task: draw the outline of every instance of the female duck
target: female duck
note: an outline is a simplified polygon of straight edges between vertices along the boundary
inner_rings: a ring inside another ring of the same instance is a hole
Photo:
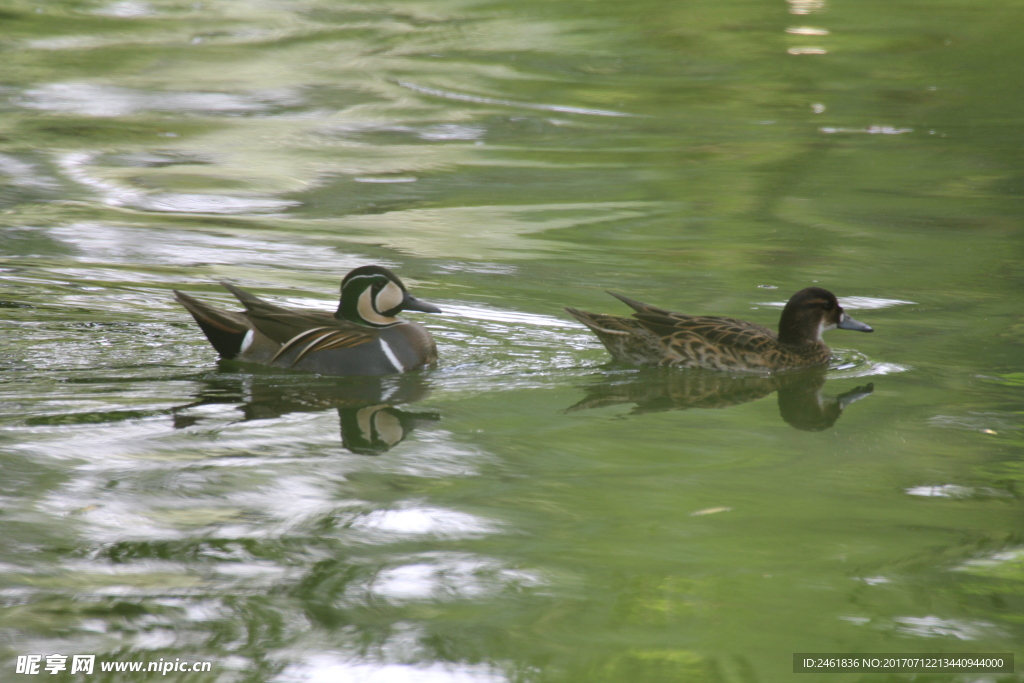
[[[271,304],[228,283],[222,283],[247,309],[239,312],[221,310],[176,290],[175,297],[191,314],[222,358],[284,368],[290,368],[331,375],[381,375],[411,371],[433,363],[437,360],[436,345],[431,335],[422,325],[395,317],[404,310],[440,313],[439,308],[412,297],[397,276],[382,266],[364,266],[351,271],[341,283],[341,298],[337,312],[332,314],[285,308]]]
[[[822,340],[822,333],[835,328],[868,332],[874,329],[848,316],[830,291],[811,286],[792,295],[782,312],[778,335],[764,326],[731,318],[707,316],[690,316],[647,305],[620,295],[608,292],[636,310],[632,318],[590,313],[567,307],[569,313],[591,328],[616,360],[641,365],[667,365],[723,371],[775,371],[800,369],[824,364],[831,358],[831,350]]]

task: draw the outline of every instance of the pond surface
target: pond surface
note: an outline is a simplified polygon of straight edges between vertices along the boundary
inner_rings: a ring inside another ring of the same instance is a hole
[[[806,0],[422,2],[9,0],[2,11],[0,106],[0,496],[0,666],[13,681],[19,655],[96,654],[96,674],[41,673],[43,680],[272,682],[759,682],[791,680],[794,652],[1010,653],[1024,640],[1024,325],[1021,5],[1012,2],[858,3]],[[442,315],[409,314],[433,331],[442,360],[428,372],[358,381],[222,364],[170,290],[231,306],[222,279],[287,305],[334,310],[341,276],[370,262],[392,268]],[[794,380],[614,366],[595,337],[562,308],[627,314],[607,289],[680,312],[736,316],[773,327],[788,296],[813,283],[831,290],[875,334],[828,333],[836,357],[826,372]],[[211,662],[207,673],[100,673],[100,662]],[[1021,680],[1021,674],[846,674],[844,681]]]

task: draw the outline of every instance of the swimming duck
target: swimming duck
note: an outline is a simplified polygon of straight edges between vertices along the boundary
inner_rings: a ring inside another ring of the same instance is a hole
[[[419,324],[396,317],[403,310],[440,313],[440,308],[412,297],[400,279],[384,267],[373,265],[358,268],[347,274],[341,284],[341,298],[337,312],[333,314],[286,308],[269,303],[229,283],[221,282],[245,307],[245,311],[233,312],[215,308],[175,289],[175,297],[191,314],[222,358],[282,368],[291,368],[330,375],[382,375],[411,371],[433,363],[437,360],[436,345],[428,330]]]
[[[808,287],[794,294],[787,303],[781,315],[778,334],[760,325],[731,318],[708,316],[688,316],[652,306],[609,292],[636,311],[632,318],[590,313],[567,307],[569,313],[592,329],[615,360],[642,365],[667,365],[690,368],[703,368],[721,371],[774,371],[800,369],[827,363],[831,356],[830,348],[822,341],[822,333],[835,328],[871,332],[873,328],[852,318],[845,312],[831,292],[817,287]]]

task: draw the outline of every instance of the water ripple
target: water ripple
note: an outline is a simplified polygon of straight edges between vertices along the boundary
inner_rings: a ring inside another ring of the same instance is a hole
[[[447,99],[477,103],[565,113],[613,117],[631,117],[636,115],[617,111],[585,108],[559,105],[521,102],[510,100],[468,94],[422,86],[406,81],[396,81],[397,85],[417,92]]]
[[[295,93],[285,90],[245,94],[210,92],[156,92],[106,85],[73,83],[50,83],[26,90],[17,101],[23,108],[99,117],[120,117],[134,115],[148,111],[214,114],[234,114],[265,111],[272,108],[297,105],[300,101]]]

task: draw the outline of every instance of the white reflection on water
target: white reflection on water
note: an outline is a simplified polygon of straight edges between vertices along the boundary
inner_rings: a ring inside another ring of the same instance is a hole
[[[925,486],[910,487],[904,491],[909,495],[924,497],[935,497],[958,498],[969,497],[973,492],[973,488],[950,484],[945,485]]]
[[[522,102],[467,94],[422,86],[404,81],[397,81],[398,85],[414,91],[447,99],[530,109],[589,115],[619,117],[627,117],[636,115],[627,113],[609,110],[593,109],[559,105]]]
[[[144,210],[178,213],[201,213],[224,214],[263,213],[283,210],[298,204],[297,202],[256,197],[246,197],[223,195],[188,193],[162,193],[148,196],[134,204]]]
[[[458,665],[437,663],[422,664],[369,663],[344,659],[341,655],[316,653],[302,656],[303,664],[291,664],[277,677],[273,679],[274,683],[484,683],[500,683],[509,680],[504,676],[483,665],[462,664]]]
[[[472,261],[507,261],[522,258],[534,258],[543,253],[571,254],[570,258],[580,260],[592,248],[580,243],[565,245],[551,241],[523,240],[523,236],[549,232],[567,228],[580,229],[588,225],[607,224],[625,220],[649,218],[666,210],[670,205],[666,203],[641,201],[595,202],[586,203],[553,203],[510,205],[488,205],[412,208],[376,214],[350,215],[331,220],[332,224],[345,232],[347,241],[389,246],[400,252],[436,259]]]
[[[860,133],[873,134],[896,135],[913,132],[913,128],[901,128],[885,125],[874,125],[864,128],[823,127],[818,131],[825,134],[848,133]]]
[[[857,309],[880,309],[900,305],[914,305],[916,302],[875,297],[864,297],[854,296],[852,297],[840,297],[839,301],[844,308]]]
[[[366,176],[353,177],[353,181],[362,183],[379,184],[406,183],[416,182],[418,179],[412,176],[380,176],[376,177]]]
[[[498,531],[499,526],[469,514],[432,507],[409,507],[404,509],[375,511],[353,522],[352,528],[366,531],[388,542],[394,541],[396,535],[428,535],[452,539],[477,537]]]
[[[882,585],[887,584],[893,581],[887,577],[881,576],[874,576],[872,577],[863,577],[861,580],[868,585],[872,586],[877,585]]]
[[[518,269],[514,265],[488,262],[461,262],[452,262],[439,265],[438,268],[441,272],[459,272],[504,275],[512,275],[516,273]]]
[[[104,223],[78,223],[67,226],[50,228],[46,235],[75,248],[78,262],[136,265],[141,263],[182,266],[213,265],[264,266],[275,269],[321,270],[326,263],[337,266],[338,282],[346,271],[366,263],[366,259],[342,254],[331,248],[291,241],[272,241],[253,236],[231,236],[202,232],[184,232],[138,228],[126,228]],[[378,260],[383,266],[394,267],[392,263]],[[266,277],[272,277],[273,271],[265,271]],[[138,278],[138,274],[130,273],[128,278]]]
[[[158,92],[87,83],[49,83],[25,91],[16,102],[25,108],[100,117],[117,117],[133,115],[147,111],[204,113],[209,114],[233,114],[262,111],[276,107],[297,105],[302,101],[295,93],[287,90],[263,91],[245,94],[210,92]]]
[[[178,540],[200,531],[225,539],[276,538],[333,513],[355,521],[347,540],[385,544],[411,536],[429,535],[435,538],[471,538],[502,531],[499,525],[463,512],[413,503],[390,510],[364,512],[366,504],[356,500],[338,500],[349,478],[360,473],[430,477],[474,476],[487,455],[461,445],[442,432],[422,431],[414,448],[397,448],[386,458],[369,458],[339,451],[337,416],[332,412],[290,415],[274,420],[241,422],[229,412],[221,416],[210,415],[196,430],[217,436],[211,442],[196,442],[196,434],[183,431],[169,433],[166,417],[112,423],[53,433],[30,444],[20,444],[15,449],[29,457],[51,460],[58,457],[78,462],[74,479],[43,496],[28,514],[41,519],[62,516],[79,537],[98,544],[132,541]],[[328,455],[322,458],[310,457],[319,451]]]
[[[441,553],[427,553],[419,557],[425,561],[408,564],[381,571],[371,585],[370,590],[373,594],[395,601],[478,598],[508,590],[542,585],[543,581],[535,573],[504,567],[498,560],[461,553]]]
[[[579,354],[588,352],[594,359],[590,364],[607,364],[607,356],[594,336],[573,321],[557,317],[474,305],[455,305],[444,302],[442,306],[445,313],[423,321],[436,337],[444,363],[432,375],[449,391],[476,391],[487,392],[500,389],[551,386],[565,382],[567,374],[587,373],[586,363]]]
[[[837,297],[842,307],[854,310],[881,309],[901,305],[913,305],[917,302],[876,297],[852,296],[850,297]],[[755,305],[779,308],[784,308],[787,302],[785,301],[775,301],[773,302],[759,302]]]
[[[1016,548],[1017,549],[1003,551],[992,554],[988,557],[969,560],[954,570],[958,571],[965,571],[986,574],[993,571],[1002,571],[1013,572],[1024,560],[1024,549]]]
[[[1021,430],[1022,426],[1022,421],[1019,415],[1007,412],[981,412],[971,411],[964,415],[936,415],[928,419],[928,425],[938,427],[982,432],[988,434],[997,434],[1001,432]]]
[[[435,141],[454,140],[476,140],[482,138],[487,130],[481,126],[470,126],[459,124],[438,124],[427,128],[418,134],[422,139]]]
[[[0,175],[6,183],[27,187],[34,187],[48,189],[56,189],[60,186],[54,179],[39,175],[34,166],[7,154],[0,154]]]
[[[858,625],[864,625],[870,623],[871,619],[866,617],[852,616],[844,615],[839,617],[840,620],[845,621]]]
[[[797,15],[805,15],[820,12],[825,9],[825,0],[787,0],[790,6],[789,13]]]
[[[118,2],[114,2],[93,11],[92,13],[99,16],[105,16],[121,18],[134,18],[152,16],[156,14],[152,7],[146,3],[133,0],[123,0]]]
[[[787,27],[786,33],[798,35],[807,35],[820,36],[829,35],[829,30],[810,27]]]
[[[529,325],[540,327],[571,328],[580,328],[578,324],[573,321],[543,315],[478,306],[446,304],[444,308],[444,313],[449,313],[471,319]]]
[[[833,349],[837,357],[852,357],[851,361],[841,363],[837,366],[831,367],[829,375],[831,379],[851,378],[886,375],[909,371],[912,367],[893,363],[877,362],[871,361],[859,353]]]
[[[57,163],[70,179],[98,192],[102,198],[102,202],[109,206],[128,206],[151,211],[186,213],[235,214],[282,211],[299,203],[270,198],[253,193],[247,196],[189,193],[153,193],[100,177],[95,171],[98,153],[74,152],[58,157]]]
[[[1011,493],[990,488],[969,487],[951,484],[943,485],[927,485],[908,488],[904,491],[909,495],[925,497],[956,498],[981,497],[1011,497]]]
[[[903,634],[921,637],[954,637],[960,640],[976,640],[985,637],[995,637],[995,626],[991,623],[979,621],[970,622],[965,620],[945,619],[932,615],[923,617],[898,617],[894,620],[898,626],[896,630]]]

